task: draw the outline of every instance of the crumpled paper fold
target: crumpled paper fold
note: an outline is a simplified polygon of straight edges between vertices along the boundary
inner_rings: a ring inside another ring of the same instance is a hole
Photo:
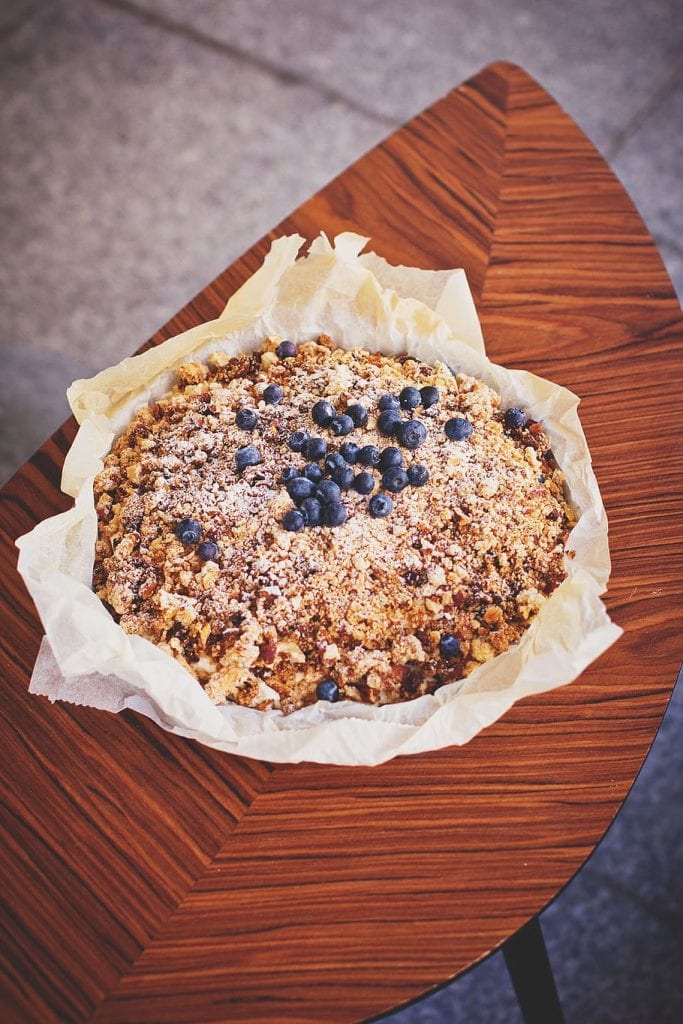
[[[81,427],[64,463],[62,489],[76,499],[73,508],[41,523],[18,541],[20,571],[39,611],[46,633],[31,679],[30,692],[116,712],[128,707],[150,717],[163,728],[219,749],[273,762],[311,761],[351,765],[374,765],[396,756],[465,743],[505,713],[517,699],[571,682],[621,635],[621,630],[608,617],[601,599],[610,571],[606,518],[573,393],[537,376],[496,366],[486,358],[481,331],[464,270],[434,271],[392,266],[372,253],[359,255],[369,239],[347,232],[330,242],[323,233],[311,244],[306,257],[297,258],[304,241],[298,234],[276,240],[262,266],[232,297],[220,317],[70,386],[67,397]],[[476,669],[468,678],[406,703],[376,707],[349,702],[315,704],[286,716],[279,711],[262,712],[233,705],[215,707],[193,677],[169,655],[141,637],[128,635],[116,624],[90,588],[97,526],[91,486],[114,439],[140,406],[158,398],[174,384],[174,368],[189,359],[201,360],[220,348],[230,354],[259,347],[265,337],[274,333],[299,342],[327,333],[344,347],[361,347],[390,354],[405,352],[430,363],[440,359],[456,370],[482,378],[500,393],[505,405],[521,405],[544,424],[580,517],[567,545],[577,554],[566,562],[568,577],[549,598],[519,644]]]

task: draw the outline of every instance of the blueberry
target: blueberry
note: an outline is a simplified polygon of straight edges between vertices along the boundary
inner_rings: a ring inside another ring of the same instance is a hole
[[[341,496],[341,490],[337,483],[331,480],[324,480],[318,486],[315,492],[316,497],[323,505],[339,503]]]
[[[445,425],[445,431],[446,435],[450,440],[455,441],[465,440],[470,437],[473,431],[472,424],[467,420],[461,417],[455,417],[448,420]]]
[[[399,395],[400,406],[404,409],[409,410],[417,408],[421,403],[421,396],[420,392],[416,387],[408,386],[402,389]]]
[[[368,507],[370,515],[375,518],[382,518],[389,515],[393,508],[393,501],[390,496],[382,492],[379,492],[371,497]]]
[[[346,461],[341,453],[337,452],[333,452],[328,455],[325,460],[325,469],[331,474],[338,468],[342,468],[346,465]]]
[[[352,485],[354,490],[363,495],[371,493],[375,486],[375,479],[371,473],[367,472],[360,472],[355,477]]]
[[[312,417],[315,423],[320,426],[325,427],[329,425],[336,415],[334,407],[328,401],[320,400],[314,404],[312,411]]]
[[[235,460],[237,470],[241,472],[245,467],[257,465],[261,462],[261,458],[259,452],[254,446],[248,445],[238,449]]]
[[[285,530],[292,532],[298,532],[304,529],[306,522],[304,515],[296,509],[290,509],[284,516],[282,520],[282,525]]]
[[[400,408],[400,402],[398,398],[390,394],[385,394],[381,396],[378,404],[380,411],[397,410]]]
[[[361,403],[354,403],[347,406],[346,413],[353,421],[354,425],[362,427],[366,425],[368,418],[367,410]]]
[[[319,501],[313,497],[308,497],[300,504],[300,510],[309,526],[316,526],[320,524],[321,520],[321,505]]]
[[[426,386],[420,389],[421,402],[424,408],[427,409],[438,403],[440,399],[440,393],[437,387],[431,386]]]
[[[408,486],[409,480],[407,473],[402,469],[398,467],[392,467],[383,474],[381,484],[384,489],[397,494]]]
[[[323,438],[317,437],[310,437],[305,443],[302,449],[304,456],[311,461],[316,461],[324,457],[327,452],[327,443]]]
[[[333,702],[338,701],[340,694],[340,690],[338,684],[332,679],[328,677],[317,684],[316,691],[317,700],[323,700]]]
[[[303,430],[296,430],[288,437],[288,444],[291,450],[297,452],[301,452],[309,439],[309,435],[307,431]]]
[[[291,341],[285,340],[278,345],[275,351],[279,359],[283,360],[283,359],[295,357],[297,353],[297,345]]]
[[[217,558],[219,550],[217,545],[213,542],[208,540],[203,542],[198,546],[197,551],[199,558],[205,561],[213,561]]]
[[[382,452],[377,464],[380,471],[383,472],[393,467],[401,467],[403,463],[403,456],[400,450],[395,447],[386,447]]]
[[[344,436],[350,433],[354,428],[354,423],[350,416],[342,414],[334,417],[329,426],[330,429],[335,436]]]
[[[305,477],[298,476],[287,483],[287,492],[294,502],[299,503],[313,495],[316,486],[313,481]]]
[[[185,518],[177,524],[174,531],[177,538],[187,545],[195,544],[200,541],[202,534],[202,527],[198,521],[190,518]]]
[[[340,452],[347,464],[352,465],[356,463],[360,450],[361,450],[359,445],[353,442],[344,442],[340,447]]]
[[[454,658],[458,656],[460,652],[460,644],[457,638],[451,634],[443,634],[439,642],[439,651],[442,658],[446,660]]]
[[[266,404],[277,404],[282,401],[283,395],[283,390],[278,384],[269,384],[264,390],[262,396],[263,399]]]
[[[304,475],[315,484],[319,484],[323,477],[323,469],[316,463],[309,463],[304,468]]]
[[[427,431],[423,423],[418,420],[409,420],[400,423],[396,432],[396,437],[400,444],[409,449],[414,450],[423,444],[427,439]]]
[[[280,478],[280,482],[286,483],[291,480],[300,475],[299,471],[293,466],[287,466],[281,471]]]
[[[375,445],[368,445],[361,448],[358,454],[358,462],[366,466],[376,466],[380,459],[380,451]]]
[[[321,516],[323,525],[334,527],[342,525],[346,521],[348,514],[344,506],[339,503],[334,503],[323,506]]]
[[[526,426],[528,418],[522,409],[514,407],[507,410],[504,415],[504,419],[505,427],[510,430],[520,429]]]
[[[429,471],[424,465],[418,464],[413,464],[408,467],[407,474],[409,482],[412,486],[419,487],[423,486],[429,480]]]
[[[258,421],[258,415],[256,411],[248,408],[241,408],[236,414],[235,422],[238,427],[243,430],[250,431],[254,429]]]
[[[336,468],[331,475],[334,482],[343,490],[348,490],[353,485],[354,479],[354,472],[352,468],[348,466]]]
[[[380,433],[386,436],[393,436],[398,426],[401,422],[401,417],[395,409],[388,409],[381,412],[378,418],[377,423],[378,429]]]

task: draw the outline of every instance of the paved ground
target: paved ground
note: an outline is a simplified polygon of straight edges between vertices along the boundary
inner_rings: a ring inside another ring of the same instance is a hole
[[[66,415],[65,386],[130,353],[195,292],[301,201],[396,126],[493,59],[517,60],[549,89],[608,157],[653,233],[679,294],[683,293],[683,208],[680,201],[681,127],[683,120],[682,22],[675,0],[577,0],[570,4],[541,0],[270,0],[1,0],[0,5],[0,283],[3,313],[0,341],[4,370],[0,404],[0,481],[6,478]],[[569,1024],[673,1024],[683,1018],[683,746],[683,697],[680,686],[649,760],[622,813],[596,855],[542,919]],[[395,1024],[459,1021],[514,1024],[520,1019],[501,958],[494,957],[451,986],[389,1019]]]

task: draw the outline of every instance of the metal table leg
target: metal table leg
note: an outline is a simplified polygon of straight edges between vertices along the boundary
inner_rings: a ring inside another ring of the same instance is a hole
[[[565,1024],[538,917],[535,917],[507,940],[503,946],[503,952],[507,968],[520,1005],[525,1024]]]

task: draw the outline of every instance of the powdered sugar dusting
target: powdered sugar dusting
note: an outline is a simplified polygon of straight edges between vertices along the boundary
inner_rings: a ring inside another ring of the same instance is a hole
[[[274,351],[279,339],[269,339],[261,352],[228,359],[218,352],[206,366],[191,363],[180,369],[177,387],[151,408],[143,407],[114,446],[94,487],[100,526],[93,585],[126,631],[145,636],[173,654],[205,685],[212,699],[288,711],[314,701],[317,683],[333,677],[345,698],[380,703],[409,699],[463,676],[519,639],[541,604],[564,577],[564,543],[573,520],[563,496],[563,479],[540,423],[512,432],[505,431],[497,395],[483,382],[453,374],[446,366],[337,348],[324,338],[299,346],[296,358],[279,360]],[[375,519],[368,514],[368,497],[347,490],[341,497],[349,518],[341,527],[309,527],[298,533],[285,532],[280,521],[292,503],[279,476],[286,465],[302,468],[307,459],[288,448],[291,431],[303,429],[326,439],[331,452],[347,441],[384,447],[397,444],[377,432],[378,399],[387,392],[398,394],[406,385],[438,387],[439,403],[409,414],[425,423],[428,440],[414,452],[403,450],[405,464],[420,463],[429,469],[429,482],[392,496],[395,508],[387,518]],[[368,424],[339,439],[313,423],[310,408],[323,397],[342,413],[348,404],[361,401],[369,411]],[[173,533],[178,521],[195,518],[220,551],[215,561],[201,562],[195,547],[182,544]],[[448,441],[443,424],[455,415],[468,419],[475,429],[467,441]],[[255,445],[262,462],[237,472],[234,457],[243,445]],[[238,409],[256,409],[259,419],[255,431],[239,430],[234,421]],[[459,638],[460,655],[443,659],[438,643],[447,633]],[[262,391],[273,382],[283,387],[283,402],[266,405]]]

